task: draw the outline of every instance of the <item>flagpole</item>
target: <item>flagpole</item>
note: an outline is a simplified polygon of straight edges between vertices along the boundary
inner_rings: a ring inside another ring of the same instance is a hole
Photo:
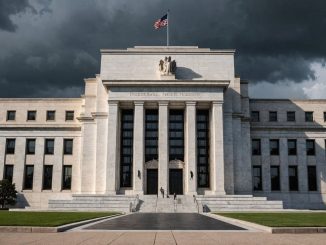
[[[169,9],[167,12],[167,46],[169,46],[169,23],[170,25],[169,20]]]

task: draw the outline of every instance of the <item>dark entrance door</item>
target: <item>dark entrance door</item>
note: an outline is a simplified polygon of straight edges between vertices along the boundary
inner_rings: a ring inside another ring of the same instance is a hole
[[[147,169],[147,194],[157,194],[158,192],[158,170],[156,169]]]
[[[170,169],[169,172],[169,189],[170,195],[173,195],[175,193],[178,195],[183,195],[183,170],[181,169]]]

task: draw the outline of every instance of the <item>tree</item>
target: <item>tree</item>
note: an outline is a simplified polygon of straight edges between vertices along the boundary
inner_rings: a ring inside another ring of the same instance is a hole
[[[0,204],[2,209],[6,207],[8,205],[12,205],[16,204],[17,192],[15,188],[15,184],[12,184],[9,180],[5,179],[1,180],[0,181]]]

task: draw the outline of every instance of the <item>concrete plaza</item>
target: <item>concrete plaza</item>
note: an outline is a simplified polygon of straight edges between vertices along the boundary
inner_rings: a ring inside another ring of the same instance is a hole
[[[261,232],[215,232],[192,232],[194,231],[184,232],[167,231],[161,232],[106,232],[70,232],[46,234],[47,233],[0,233],[0,244],[8,244],[12,245],[17,244],[45,244],[49,245],[54,244],[67,244],[71,245],[76,244],[133,244],[140,244],[144,245],[149,244],[179,244],[177,245],[206,244],[262,244],[266,245],[271,244],[284,244],[288,245],[293,244],[312,244],[316,245],[321,244],[325,244],[326,234],[273,234]]]

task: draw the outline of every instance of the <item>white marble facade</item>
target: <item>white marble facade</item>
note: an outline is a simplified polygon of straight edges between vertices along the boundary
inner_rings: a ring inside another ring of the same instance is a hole
[[[187,195],[212,195],[251,194],[284,201],[285,207],[294,208],[324,208],[326,187],[325,180],[326,173],[325,146],[326,133],[324,113],[326,109],[326,101],[320,100],[295,101],[291,100],[251,100],[248,96],[248,83],[235,75],[234,64],[234,50],[215,50],[200,48],[193,46],[171,47],[149,47],[138,46],[124,50],[101,50],[101,72],[94,78],[85,79],[85,94],[79,99],[0,99],[0,176],[5,176],[6,165],[13,165],[13,180],[20,194],[19,205],[46,209],[49,199],[59,199],[70,198],[72,194],[85,194],[122,195],[148,194],[147,178],[149,169],[157,169],[157,187],[169,191],[170,169],[182,169],[182,194]],[[203,109],[209,111],[209,185],[201,189],[197,184],[197,145],[196,112]],[[123,110],[133,110],[132,164],[131,185],[122,188],[120,179],[121,163],[121,114]],[[174,109],[183,110],[184,116],[184,157],[182,161],[169,159],[169,112]],[[147,110],[156,110],[158,114],[158,148],[157,159],[145,162],[145,115]],[[164,76],[160,73],[158,63],[168,55],[177,63],[176,74]],[[271,191],[270,166],[280,166],[280,191]],[[298,166],[298,191],[289,191],[288,166]],[[307,170],[307,166],[316,166],[317,190],[309,192]],[[253,191],[253,166],[261,166],[262,172],[261,176],[262,186],[261,190]],[[44,189],[44,170],[46,165],[53,165],[52,182],[51,188]],[[34,167],[32,188],[24,188],[26,165]],[[72,167],[71,184],[70,188],[63,188],[64,170],[65,165]],[[297,156],[288,156],[287,139],[297,139]],[[279,139],[279,155],[270,156],[269,139]],[[261,154],[252,156],[251,139],[259,139],[261,143]],[[315,139],[315,155],[306,155],[306,139]],[[26,154],[26,139],[35,139],[35,154]],[[54,139],[54,154],[45,154],[45,139]],[[15,153],[6,154],[6,139],[15,139]],[[63,143],[66,139],[73,140],[73,152],[65,155]],[[295,111],[296,118],[295,122],[287,122],[287,111]],[[259,122],[251,122],[250,115],[252,111],[259,111]],[[313,122],[305,122],[305,114],[308,110],[313,112]],[[269,111],[277,112],[277,122],[269,122]],[[27,111],[36,111],[36,120],[27,120]],[[55,111],[55,120],[46,120],[46,111]],[[74,111],[74,120],[65,120],[66,111]],[[15,120],[8,120],[8,111],[15,111]]]

